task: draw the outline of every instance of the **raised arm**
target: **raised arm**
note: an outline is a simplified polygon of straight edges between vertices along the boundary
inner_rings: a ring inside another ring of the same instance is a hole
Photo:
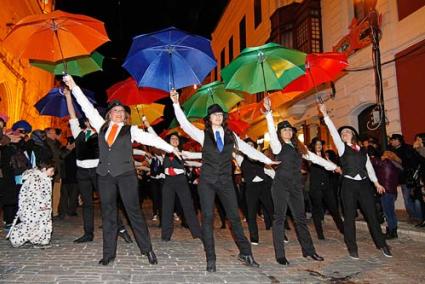
[[[329,171],[333,171],[337,169],[338,166],[332,162],[325,159],[309,151],[308,152],[308,153],[304,155],[303,154],[303,158],[314,163],[323,167],[327,170]]]
[[[94,106],[90,102],[81,90],[75,83],[73,79],[70,75],[66,75],[62,78],[64,82],[72,92],[76,100],[81,107],[85,115],[89,120],[92,127],[99,133],[100,129],[105,122],[105,121]]]
[[[326,124],[331,135],[334,143],[337,149],[338,153],[340,157],[343,155],[345,149],[345,145],[340,136],[335,126],[329,116],[327,112],[327,108],[326,108],[325,104],[319,104],[319,109],[320,111],[323,115],[325,124]]]
[[[179,123],[181,128],[193,139],[202,145],[203,145],[204,139],[204,132],[196,127],[191,123],[189,122],[181,108],[179,102],[179,97],[178,93],[174,90],[173,89],[170,93],[170,97],[173,102],[173,106],[175,115],[177,120]]]
[[[262,153],[255,149],[251,146],[242,140],[235,134],[234,134],[236,138],[237,142],[238,150],[250,158],[261,162],[268,165],[279,164],[279,162],[275,162],[273,161]]]
[[[274,122],[272,113],[271,108],[271,103],[270,99],[266,97],[264,100],[264,107],[266,111],[265,115],[267,123],[268,131],[270,138],[270,146],[272,150],[273,154],[275,154],[275,155],[279,154],[282,148],[282,146],[278,138],[275,126],[274,127]]]
[[[169,153],[174,151],[174,147],[166,142],[161,138],[159,136],[148,133],[139,128],[135,125],[134,124],[131,128],[131,136],[132,140],[149,146],[152,146],[165,151]]]

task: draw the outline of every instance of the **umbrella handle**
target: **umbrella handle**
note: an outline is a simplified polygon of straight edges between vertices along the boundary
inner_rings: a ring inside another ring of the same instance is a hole
[[[64,58],[62,47],[60,42],[56,26],[55,20],[52,20],[54,31],[55,37],[58,43],[59,51],[60,49],[61,56],[64,66],[64,75],[68,74],[67,73],[67,64]]]
[[[175,89],[174,78],[173,68],[172,61],[172,53],[173,52],[169,51],[169,63],[171,78],[170,78],[171,80],[169,81],[169,85],[171,85],[171,88],[169,89]]]
[[[143,106],[141,107],[142,109],[142,115],[140,115],[139,109],[136,105],[136,109],[138,114],[141,119],[142,123],[142,127],[144,130],[145,127],[144,126],[143,119],[142,119],[144,115]]]

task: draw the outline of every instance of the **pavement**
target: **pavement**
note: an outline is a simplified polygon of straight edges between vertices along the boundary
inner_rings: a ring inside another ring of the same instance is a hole
[[[150,265],[145,256],[141,256],[135,243],[128,244],[119,238],[116,261],[108,266],[97,265],[102,255],[102,236],[99,213],[96,214],[96,229],[94,242],[74,245],[73,240],[82,235],[81,211],[78,217],[68,217],[54,222],[54,231],[50,248],[42,249],[29,246],[25,248],[12,248],[7,240],[0,238],[0,283],[170,283],[339,283],[425,283],[425,229],[415,229],[415,234],[407,234],[412,225],[406,225],[398,239],[389,241],[394,257],[386,258],[374,245],[364,223],[358,222],[357,235],[360,259],[352,260],[348,256],[343,239],[330,219],[326,218],[324,223],[326,240],[318,240],[310,223],[310,230],[318,253],[326,259],[322,262],[317,262],[303,258],[293,229],[288,232],[289,242],[286,246],[286,255],[291,265],[285,268],[275,262],[271,232],[265,229],[263,222],[259,219],[260,235],[260,244],[252,247],[255,258],[260,264],[260,268],[251,268],[244,265],[237,260],[238,251],[228,229],[220,229],[220,221],[216,220],[215,240],[217,257],[217,273],[209,273],[205,271],[205,258],[201,242],[191,238],[189,231],[176,222],[174,234],[171,241],[165,243],[160,240],[160,228],[151,219],[149,204],[144,208],[149,225],[154,249],[158,257],[159,265]]]

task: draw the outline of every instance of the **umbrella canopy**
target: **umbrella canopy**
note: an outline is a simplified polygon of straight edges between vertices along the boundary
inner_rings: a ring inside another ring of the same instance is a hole
[[[234,89],[244,91],[251,94],[273,90],[280,90],[292,81],[305,73],[304,66],[306,54],[296,50],[285,48],[275,43],[269,43],[258,47],[246,48],[228,65],[220,72],[225,83],[226,89]]]
[[[131,120],[132,124],[142,125],[143,124],[142,119],[143,116],[146,116],[147,120],[151,123],[149,124],[153,125],[160,120],[157,120],[163,116],[163,114],[165,106],[160,104],[153,103],[153,104],[146,105],[148,104],[140,104],[129,107],[131,108]]]
[[[66,99],[63,92],[63,88],[52,88],[47,94],[47,95],[42,98],[34,105],[35,107],[41,115],[45,115],[59,117],[61,118],[69,115],[66,103]],[[73,103],[74,107],[77,117],[82,117],[82,111],[80,107],[73,97]],[[83,89],[83,93],[87,96],[91,103],[95,104],[96,103],[94,99],[94,93],[90,91]]]
[[[83,56],[67,59],[62,62],[55,63],[44,61],[30,60],[30,64],[36,67],[47,71],[56,75],[60,75],[66,73],[75,76],[81,77],[87,74],[102,70],[102,67],[104,56],[97,52],[93,52],[91,56]]]
[[[239,106],[233,109],[229,114],[229,118],[239,119],[247,122],[251,122],[255,120],[264,114],[261,112],[262,106],[262,102],[259,103],[252,103]]]
[[[290,92],[299,91],[304,92],[314,88],[323,83],[334,81],[338,76],[342,74],[343,70],[348,66],[347,56],[345,54],[332,52],[328,52],[326,53],[315,53],[307,55],[305,65],[306,73],[290,83],[283,90],[283,92]]]
[[[57,10],[47,14],[35,15],[28,16],[19,21],[8,34],[3,42],[4,47],[19,57],[45,61],[55,62],[73,57],[91,54],[93,50],[109,40],[103,22],[87,16],[83,15],[67,13],[59,10]]]
[[[130,77],[125,80],[118,82],[106,90],[108,98],[107,102],[109,102],[115,99],[120,100],[123,104],[127,105],[144,104],[149,104],[160,99],[168,97],[170,94],[162,90],[146,87],[138,87],[136,81]]]
[[[207,114],[208,107],[213,104],[217,104],[221,106],[225,112],[229,112],[233,106],[243,100],[244,93],[240,91],[234,90],[226,90],[222,82],[215,81],[205,85],[198,89],[196,93],[186,101],[183,105],[185,112],[188,117],[204,118]]]
[[[200,84],[209,73],[216,65],[216,61],[213,54],[209,40],[200,36],[189,34],[174,27],[171,27],[152,33],[140,35],[133,38],[133,42],[123,66],[137,82],[138,86],[155,88],[169,91],[172,89],[177,89],[196,84]]]

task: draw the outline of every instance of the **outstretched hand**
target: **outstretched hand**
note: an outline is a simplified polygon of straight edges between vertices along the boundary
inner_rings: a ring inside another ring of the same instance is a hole
[[[271,162],[266,165],[274,166],[272,165],[277,165],[281,164],[281,161],[271,161]]]
[[[143,116],[142,119],[143,123],[146,128],[149,128],[151,126],[147,118],[145,117],[147,116]]]
[[[265,97],[263,101],[263,105],[266,112],[269,112],[271,109],[271,101],[269,97]]]
[[[176,157],[180,160],[182,160],[182,154],[178,149],[174,149],[173,152]]]
[[[377,192],[380,194],[386,193],[385,192],[385,188],[381,185],[379,183],[375,185],[376,187]]]
[[[326,116],[328,115],[326,105],[322,103],[318,103],[318,105],[320,112],[324,115],[322,116]]]
[[[170,92],[170,97],[172,101],[174,104],[178,104],[179,102],[179,93],[174,89],[173,88]]]
[[[76,86],[76,84],[74,80],[71,75],[67,75],[69,74],[63,76],[63,81],[67,87],[71,90]]]

